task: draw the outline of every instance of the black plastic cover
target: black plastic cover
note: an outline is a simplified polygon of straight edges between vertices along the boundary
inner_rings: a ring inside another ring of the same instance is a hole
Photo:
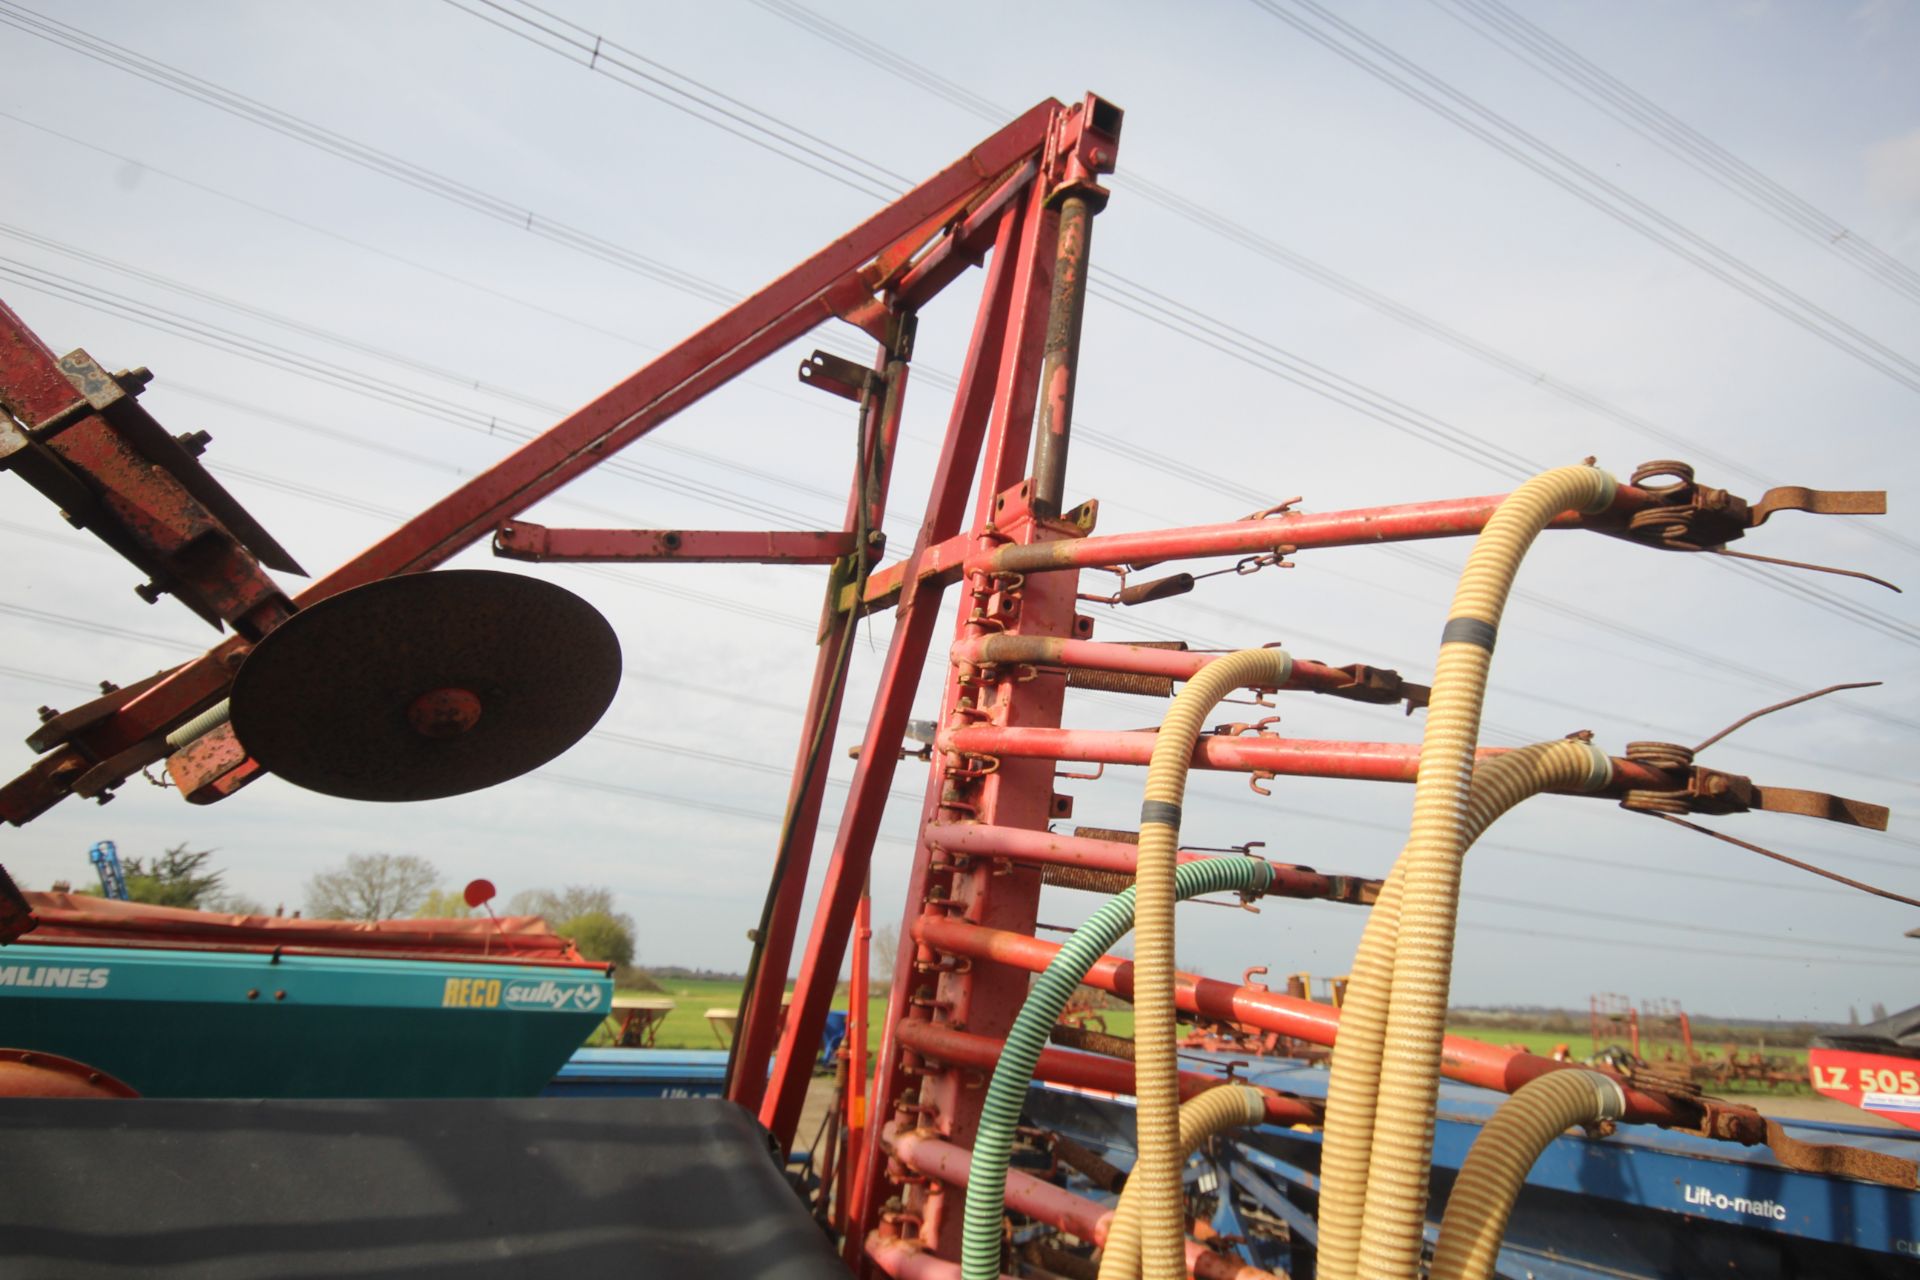
[[[3,1100],[0,1107],[0,1275],[12,1278],[163,1276],[232,1280],[261,1278],[695,1276],[726,1280],[845,1280],[846,1271],[783,1177],[764,1130],[740,1108],[722,1100],[546,1099],[482,1100]]]

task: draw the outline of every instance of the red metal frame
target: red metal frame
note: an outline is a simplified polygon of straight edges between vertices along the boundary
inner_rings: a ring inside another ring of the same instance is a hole
[[[271,560],[270,541],[207,515],[200,532],[139,514],[181,495],[137,474],[128,454],[145,428],[107,388],[76,401],[77,383],[12,313],[0,308],[0,398],[32,432],[0,424],[0,450],[51,495],[72,481],[100,510],[119,502],[115,536],[131,558],[165,556],[188,597],[241,632],[195,661],[51,719],[29,739],[44,756],[0,792],[0,817],[21,824],[69,794],[104,795],[135,769],[169,754],[163,736],[222,696],[253,642],[296,609],[375,578],[431,568],[490,533],[497,553],[517,559],[832,564],[770,900],[727,1089],[789,1148],[849,943],[855,946],[844,1149],[833,1153],[834,1220],[852,1268],[944,1277],[958,1253],[957,1200],[989,1070],[1031,982],[1058,948],[1032,936],[1044,867],[1131,874],[1133,845],[1050,831],[1073,807],[1056,784],[1061,761],[1146,764],[1154,735],[1063,728],[1062,707],[1074,672],[1165,684],[1190,678],[1215,655],[1093,641],[1094,619],[1077,613],[1079,570],[1477,534],[1501,495],[1313,514],[1281,508],[1227,524],[1093,537],[1096,505],[1067,509],[1063,498],[1091,221],[1107,199],[1096,179],[1115,167],[1121,113],[1091,94],[1076,106],[1045,101],[936,176],[296,596],[280,596],[248,548]],[[548,530],[517,515],[827,318],[845,319],[879,344],[870,371],[815,353],[802,379],[857,402],[862,442],[839,531]],[[879,1053],[868,1082],[865,1031],[869,870],[878,826],[948,587],[960,596]],[[878,563],[918,309],[975,264],[985,266],[973,330],[914,546],[896,563]],[[888,606],[897,614],[789,1007],[782,1011],[853,644],[843,642],[858,616]],[[1224,726],[1194,748],[1201,769],[1412,782],[1417,744],[1282,739],[1257,724]],[[1326,1046],[1335,1042],[1338,1010],[1253,987],[1182,975],[1177,998],[1188,1011]],[[171,753],[170,768],[188,798],[210,803],[261,772],[225,728]],[[1300,660],[1284,688],[1374,703],[1424,705],[1426,690],[1389,671]],[[1631,1087],[1629,1118],[1758,1142],[1765,1127],[1752,1111]],[[1634,792],[1726,813],[1731,780],[1616,758],[1609,797]],[[1450,1037],[1443,1066],[1453,1078],[1507,1090],[1563,1063]],[[1674,507],[1674,490],[1624,485],[1606,513],[1560,515],[1551,526],[1645,538]],[[1092,1240],[1104,1230],[1100,1206],[1018,1172],[1007,1186],[1012,1207]],[[1132,1089],[1132,1064],[1116,1058],[1047,1049],[1040,1078],[1114,1093]],[[1369,904],[1379,883],[1276,862],[1273,895]],[[1318,1104],[1267,1092],[1270,1120],[1314,1124]],[[1108,957],[1086,979],[1106,991],[1131,992],[1131,965]],[[1235,1275],[1230,1259],[1190,1246],[1197,1275]],[[205,564],[177,553],[210,530],[222,554]],[[1186,1072],[1182,1090],[1199,1091],[1213,1078]],[[1746,505],[1704,488],[1718,511]]]

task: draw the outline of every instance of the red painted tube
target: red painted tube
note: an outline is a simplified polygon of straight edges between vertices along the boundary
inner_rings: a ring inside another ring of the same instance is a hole
[[[1306,549],[1479,534],[1506,494],[1318,513],[1289,513],[1275,518],[1075,539],[1046,545],[1004,546],[968,560],[968,571],[1021,574],[1088,567],[1107,567],[1182,559],[1266,553],[1280,546]],[[1653,494],[1622,484],[1609,511],[1592,517],[1569,511],[1555,518],[1547,527],[1617,529],[1634,513],[1656,502]]]
[[[534,562],[678,562],[701,563],[831,564],[852,551],[856,540],[853,531],[731,531],[551,528],[527,521],[510,520],[494,532],[492,548],[497,557]]]
[[[1176,976],[1177,1007],[1209,1018],[1240,1023],[1326,1046],[1335,1045],[1340,1014],[1334,1006],[1182,973]],[[925,945],[956,955],[1005,964],[1035,973],[1044,971],[1059,946],[1024,934],[981,927],[956,920],[926,917],[916,927],[916,935]],[[1461,1037],[1447,1036],[1442,1045],[1442,1073],[1451,1079],[1509,1093],[1543,1073],[1577,1066]],[[1628,1101],[1627,1121],[1688,1128],[1698,1124],[1701,1109],[1695,1103],[1622,1085]],[[1131,998],[1133,978],[1131,963],[1109,956],[1098,960],[1082,981],[1091,986]]]
[[[898,1280],[958,1280],[960,1269],[957,1263],[939,1257],[899,1237],[884,1237],[874,1234],[868,1236],[865,1243],[865,1253],[885,1274]],[[1002,1280],[1013,1280],[1003,1275]]]
[[[1194,768],[1230,771],[1265,771],[1280,775],[1411,783],[1417,778],[1420,744],[1202,735],[1195,745],[1192,762]],[[1147,765],[1157,736],[1154,732],[973,726],[943,731],[937,739],[938,749],[978,756],[1050,759],[1092,763]],[[1663,789],[1675,785],[1667,774],[1652,767],[1615,756],[1612,781],[1602,794],[1616,796],[1635,788]],[[1482,748],[1476,755],[1483,761],[1506,753],[1510,748]]]
[[[1127,644],[1045,637],[994,635],[960,640],[951,649],[953,661],[970,665],[1021,664],[1069,667],[1188,680],[1224,654],[1152,648]],[[1356,682],[1350,672],[1311,660],[1296,659],[1285,689],[1328,692],[1352,688]]]
[[[868,1059],[869,969],[872,934],[870,889],[863,889],[856,908],[852,957],[850,962],[846,1115],[848,1148],[842,1167],[846,1171],[859,1167],[868,1126]],[[849,1173],[844,1175],[837,1194],[842,1214],[854,1203]]]
[[[1130,1062],[1089,1053],[1043,1048],[1035,1076],[1038,1080],[1133,1097],[1135,1068]],[[909,1020],[895,1030],[902,1044],[929,1058],[949,1065],[991,1069],[998,1061],[1005,1045],[999,1040],[953,1029],[948,1025]],[[1263,1088],[1268,1123],[1319,1125],[1323,1120],[1324,1106],[1319,1102]],[[1179,1073],[1182,1100],[1222,1084],[1224,1077],[1184,1071]]]
[[[1131,843],[1058,835],[1048,831],[974,823],[933,823],[925,828],[926,841],[950,852],[989,857],[1004,857],[1027,863],[1051,864],[1134,874],[1138,850]],[[1381,881],[1356,877],[1323,874],[1305,866],[1269,862],[1274,878],[1266,892],[1270,896],[1328,900],[1366,904],[1376,899]],[[1180,862],[1193,861],[1210,855],[1183,852],[1178,855]]]
[[[1084,1241],[1104,1244],[1114,1210],[1021,1171],[1010,1170],[1007,1177],[1006,1207],[1057,1228]],[[917,1131],[893,1136],[893,1154],[911,1168],[955,1187],[965,1187],[970,1163],[969,1151],[940,1139]],[[1191,1240],[1186,1241],[1187,1272],[1196,1280],[1274,1280],[1268,1273],[1213,1252]]]

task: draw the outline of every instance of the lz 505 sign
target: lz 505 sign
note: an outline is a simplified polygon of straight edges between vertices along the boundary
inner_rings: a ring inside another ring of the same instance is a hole
[[[1815,1047],[1809,1051],[1809,1075],[1814,1089],[1822,1094],[1916,1129],[1920,1129],[1920,1060],[1844,1050]]]

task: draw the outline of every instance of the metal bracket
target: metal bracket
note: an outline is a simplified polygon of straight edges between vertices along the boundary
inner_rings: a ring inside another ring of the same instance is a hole
[[[1903,1189],[1920,1189],[1920,1167],[1913,1162],[1879,1152],[1849,1146],[1806,1143],[1788,1135],[1777,1122],[1769,1119],[1765,1123],[1767,1148],[1784,1166],[1797,1171],[1860,1179]]]
[[[1886,830],[1891,812],[1886,807],[1818,791],[1756,785],[1748,777],[1693,765],[1687,781],[1687,807],[1694,812],[1721,815],[1758,809],[1766,812],[1789,813],[1879,831]]]
[[[1780,486],[1769,490],[1751,508],[1749,527],[1759,527],[1776,511],[1789,510],[1825,515],[1884,515],[1887,509],[1885,491],[1826,491],[1797,486]]]
[[[1373,667],[1362,663],[1354,663],[1338,669],[1350,676],[1353,683],[1344,686],[1316,691],[1327,695],[1370,704],[1390,705],[1404,700],[1409,714],[1416,708],[1427,706],[1431,692],[1430,686],[1404,680],[1396,670]]]
[[[858,403],[877,391],[884,380],[875,370],[817,348],[798,368],[798,377],[804,383]]]
[[[1641,465],[1632,475],[1632,483],[1661,499],[1660,503],[1636,513],[1629,521],[1629,536],[1648,545],[1676,550],[1695,551],[1724,546],[1765,522],[1775,511],[1790,510],[1829,515],[1877,515],[1886,513],[1885,491],[1827,491],[1798,486],[1773,487],[1754,505],[1728,491],[1697,484],[1690,464],[1672,460],[1656,460]]]

